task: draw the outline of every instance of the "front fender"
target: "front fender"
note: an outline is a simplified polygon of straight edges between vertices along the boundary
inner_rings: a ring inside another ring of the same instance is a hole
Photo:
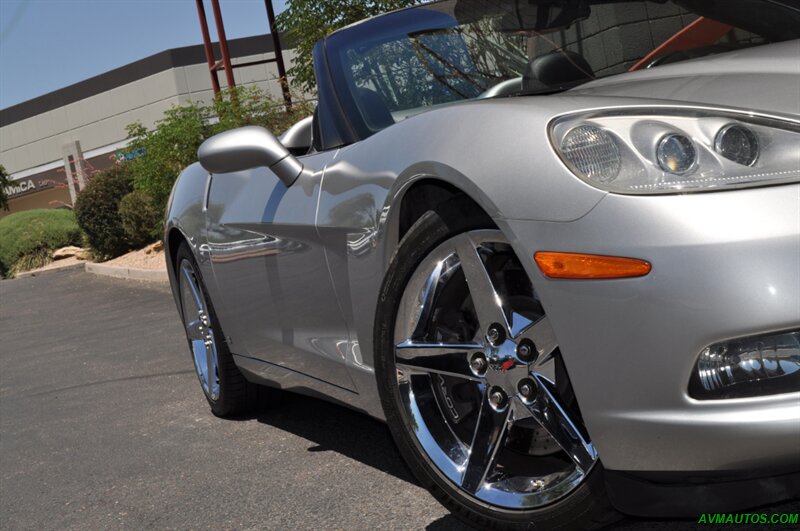
[[[196,162],[188,167],[179,175],[173,187],[168,203],[166,212],[164,240],[168,274],[174,298],[180,312],[179,297],[173,260],[174,253],[182,240],[188,243],[206,279],[210,278],[210,271],[204,271],[208,266],[204,261],[200,248],[206,241],[206,199],[212,176]]]

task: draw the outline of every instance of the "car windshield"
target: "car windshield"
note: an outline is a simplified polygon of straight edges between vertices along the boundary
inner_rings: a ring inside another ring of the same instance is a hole
[[[796,0],[765,1],[749,0],[604,1],[580,0],[452,0],[422,5],[389,14],[352,27],[336,35],[340,39],[328,50],[335,76],[344,85],[365,125],[372,133],[431,107],[473,99],[559,92],[599,78],[761,44],[800,37],[800,17]]]

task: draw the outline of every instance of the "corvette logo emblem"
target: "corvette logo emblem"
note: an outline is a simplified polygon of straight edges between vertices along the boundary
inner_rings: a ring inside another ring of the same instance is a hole
[[[492,370],[496,371],[500,371],[504,374],[509,370],[514,368],[517,363],[515,359],[510,357],[495,357],[489,359],[489,366]]]

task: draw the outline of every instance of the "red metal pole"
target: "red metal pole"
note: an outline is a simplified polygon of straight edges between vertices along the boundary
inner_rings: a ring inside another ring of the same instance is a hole
[[[291,109],[292,102],[289,90],[285,66],[282,53],[282,48],[275,23],[275,15],[272,0],[265,0],[268,22],[273,44],[273,48],[281,85],[284,100],[286,105],[287,111]]]
[[[228,43],[226,38],[222,16],[219,5],[219,0],[211,0],[213,10],[216,24],[223,64],[225,69],[227,83],[229,88],[235,87],[235,83],[233,74],[233,70],[228,49]]]
[[[215,95],[220,92],[220,88],[217,73],[214,67],[216,62],[212,49],[207,19],[204,7],[203,0],[196,0],[197,9],[200,20],[201,29],[203,38],[204,49],[211,77],[212,85]]]

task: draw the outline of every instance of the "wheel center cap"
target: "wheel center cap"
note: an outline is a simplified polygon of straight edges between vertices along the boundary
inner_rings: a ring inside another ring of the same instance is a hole
[[[519,359],[516,354],[516,344],[512,341],[508,340],[497,346],[493,346],[486,350],[486,354],[487,368],[485,376],[488,383],[493,386],[497,386],[503,389],[511,396],[516,394],[517,383],[522,379],[527,377],[529,372],[529,368],[527,363]]]

